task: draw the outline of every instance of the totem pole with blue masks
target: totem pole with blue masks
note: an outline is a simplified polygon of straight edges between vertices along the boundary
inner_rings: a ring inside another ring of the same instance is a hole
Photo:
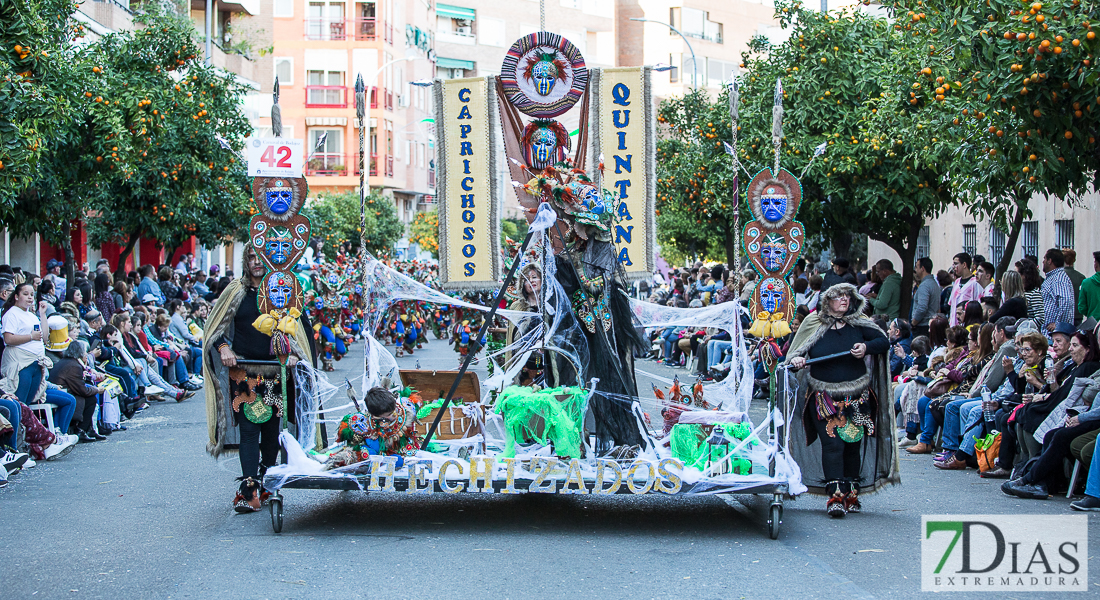
[[[802,196],[801,185],[797,177],[785,169],[779,168],[779,150],[782,138],[782,85],[777,82],[775,102],[773,109],[773,143],[775,147],[775,168],[764,168],[753,177],[747,188],[748,204],[755,218],[744,226],[743,239],[749,260],[758,274],[759,283],[751,296],[750,309],[753,321],[746,333],[762,338],[777,339],[789,334],[795,306],[793,290],[786,279],[801,253],[803,245],[804,231],[802,224],[794,220],[799,208]]]
[[[309,189],[304,178],[258,177],[253,180],[253,196],[259,211],[250,221],[250,242],[267,269],[258,293],[259,317],[253,325],[260,331],[271,336],[272,351],[283,363],[290,352],[290,341],[296,332],[303,309],[303,294],[299,280],[292,271],[305,252],[308,244],[311,228],[310,220],[299,213]]]

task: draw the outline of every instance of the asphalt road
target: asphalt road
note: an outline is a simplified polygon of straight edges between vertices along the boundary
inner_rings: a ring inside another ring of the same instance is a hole
[[[560,599],[915,598],[920,592],[920,526],[922,514],[1069,514],[1067,500],[1025,501],[1004,496],[991,481],[979,479],[974,472],[939,472],[925,458],[902,457],[903,485],[864,498],[864,513],[833,521],[823,514],[823,500],[809,495],[787,503],[780,540],[769,540],[766,529],[767,499],[750,496],[688,498],[676,497],[503,496],[379,494],[286,490],[284,533],[273,535],[268,511],[236,516],[230,506],[240,468],[234,455],[215,461],[206,454],[205,406],[199,399],[157,404],[107,441],[83,445],[63,459],[19,473],[0,494],[0,546],[6,550],[0,568],[0,599],[47,598],[303,598]],[[425,350],[399,360],[403,367],[454,368],[457,356],[442,342],[433,341]],[[361,346],[338,365],[337,381],[361,365]],[[638,369],[665,379],[686,372],[644,362]],[[1091,560],[1089,590],[1100,589],[1100,571]],[[1100,535],[1092,535],[1090,555],[1100,554]],[[649,378],[642,374],[638,387],[649,390]]]

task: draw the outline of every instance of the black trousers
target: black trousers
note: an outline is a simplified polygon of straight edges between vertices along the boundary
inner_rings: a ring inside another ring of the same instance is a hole
[[[1064,479],[1063,459],[1071,457],[1070,446],[1074,439],[1084,434],[1100,428],[1100,423],[1084,423],[1071,427],[1062,427],[1051,430],[1045,435],[1039,460],[1032,467],[1025,478],[1028,483],[1046,483],[1052,486],[1059,485]]]
[[[274,415],[265,423],[257,424],[247,419],[243,414],[238,414],[237,418],[240,431],[239,456],[243,477],[260,477],[261,454],[262,458],[263,471],[277,464],[279,449],[280,418]]]
[[[835,428],[831,437],[826,430],[826,422],[811,414],[822,448],[822,466],[827,493],[831,494],[838,490],[845,493],[852,489],[858,489],[861,466],[861,448],[862,440],[858,442],[846,442],[839,437]]]

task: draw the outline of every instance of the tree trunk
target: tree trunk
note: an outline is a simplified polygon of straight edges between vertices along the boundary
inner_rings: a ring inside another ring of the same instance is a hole
[[[140,238],[140,231],[134,231],[129,234],[127,242],[119,254],[118,263],[115,273],[116,280],[126,278],[127,274],[125,267],[126,261],[133,251],[136,244]]]
[[[833,256],[835,258],[849,258],[850,250],[853,240],[853,236],[851,232],[845,231],[839,231],[834,234],[831,239]],[[851,265],[851,270],[855,271],[855,265]]]
[[[1009,234],[1006,240],[1005,248],[996,270],[996,277],[999,282],[1012,263],[1012,257],[1021,231],[1025,216],[1025,207],[1021,206],[1017,197],[1015,213]]]
[[[727,221],[727,227],[725,227],[724,245],[727,259],[727,264],[731,272],[740,272],[740,265],[735,264],[739,259],[737,250],[733,225]]]
[[[72,246],[71,233],[71,221],[65,220],[62,224],[62,231],[64,236],[62,240],[62,248],[64,252],[64,261],[65,265],[64,270],[68,289],[72,287],[74,282],[75,267],[74,263],[75,257]]]

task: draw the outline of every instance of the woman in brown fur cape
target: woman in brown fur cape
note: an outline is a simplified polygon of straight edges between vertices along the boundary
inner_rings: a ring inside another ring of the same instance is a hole
[[[851,284],[837,284],[822,293],[818,309],[802,323],[786,357],[786,366],[797,370],[798,395],[794,419],[803,425],[791,427],[791,450],[803,473],[803,480],[812,492],[828,495],[826,510],[831,517],[843,517],[847,512],[860,512],[859,491],[875,491],[887,483],[900,483],[893,409],[889,393],[888,340],[884,332],[864,315],[865,300]],[[806,369],[806,360],[837,354],[845,355],[813,363]]]
[[[277,462],[282,406],[282,385],[279,367],[249,366],[248,374],[237,363],[237,359],[276,360],[271,348],[271,336],[259,331],[252,325],[260,315],[257,297],[266,269],[249,244],[244,251],[242,277],[232,281],[219,296],[205,324],[204,338],[217,352],[204,352],[203,371],[209,434],[208,452],[217,457],[224,451],[230,427],[240,427],[239,455],[242,471],[240,488],[233,500],[234,508],[241,513],[259,511],[265,494],[261,491],[262,472]],[[312,360],[312,328],[303,314],[290,344],[291,354],[283,360],[290,368],[300,361],[309,364]],[[287,382],[287,419],[294,422],[294,384]],[[288,368],[286,372],[288,380],[294,371]]]

